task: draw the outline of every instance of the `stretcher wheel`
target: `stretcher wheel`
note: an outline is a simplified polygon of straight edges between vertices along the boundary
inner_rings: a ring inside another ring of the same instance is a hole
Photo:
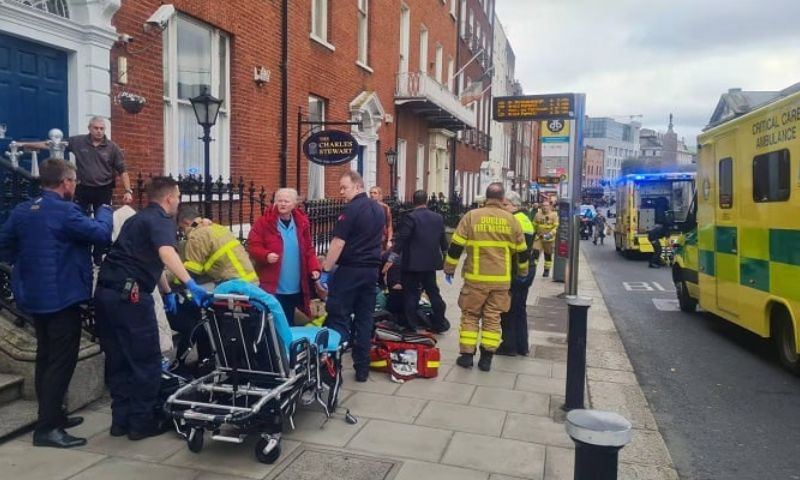
[[[272,464],[279,458],[281,451],[281,443],[280,439],[270,438],[262,438],[256,443],[255,450],[256,457],[260,463]]]
[[[187,445],[189,450],[194,453],[198,453],[202,450],[204,442],[204,433],[203,429],[197,428],[192,428],[189,433],[187,440]]]

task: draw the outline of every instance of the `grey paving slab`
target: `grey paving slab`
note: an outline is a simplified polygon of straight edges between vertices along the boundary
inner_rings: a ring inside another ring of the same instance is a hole
[[[554,378],[566,379],[567,366],[566,363],[553,363],[551,377]]]
[[[505,412],[497,410],[432,401],[430,401],[416,419],[415,424],[457,431],[475,433],[493,436],[500,436],[506,416]]]
[[[2,478],[18,480],[60,480],[65,479],[105,459],[104,455],[74,450],[66,450],[50,448],[34,448],[29,441],[11,441],[0,445],[0,470]]]
[[[250,480],[245,477],[234,476],[226,474],[221,474],[210,472],[202,472],[193,480]]]
[[[503,439],[467,433],[457,432],[450,443],[443,459],[442,463],[483,471],[533,479],[543,479],[545,458],[545,446],[515,440]]]
[[[320,412],[301,410],[295,417],[295,429],[284,432],[284,438],[304,442],[337,447],[342,447],[348,443],[369,420],[365,418],[359,418],[359,422],[355,425],[348,424],[344,419],[343,413],[338,413],[326,421],[324,413]]]
[[[657,466],[663,466],[672,467],[671,457],[659,432],[655,431],[634,429],[632,441],[624,448],[620,452],[620,461]]]
[[[476,388],[475,386],[466,384],[445,381],[439,382],[428,382],[423,379],[415,379],[404,384],[397,390],[396,395],[405,397],[443,401],[453,403],[461,403],[465,404],[469,402]]]
[[[674,469],[666,467],[661,467],[632,464],[620,462],[618,472],[618,480],[678,480],[679,476]]]
[[[593,367],[610,369],[615,370],[622,370],[632,372],[634,371],[632,366],[627,356],[624,352],[607,351],[599,350],[587,350],[587,367]]]
[[[489,477],[488,473],[433,463],[414,461],[405,461],[398,474],[393,480],[423,480],[427,479],[444,480],[485,480]]]
[[[565,427],[563,423],[558,423],[548,416],[540,416],[509,413],[502,433],[502,437],[546,445],[551,445],[569,448],[573,448],[574,444],[565,431]]]
[[[613,370],[602,368],[593,368],[591,367],[587,369],[587,377],[589,381],[618,383],[631,385],[635,385],[638,383],[635,375],[633,372],[621,370]]]
[[[343,402],[342,406],[350,409],[355,416],[389,420],[407,423],[412,423],[425,405],[426,400],[400,397],[377,394],[364,392],[358,392]]]
[[[545,394],[489,387],[479,386],[476,390],[470,402],[471,405],[488,408],[512,412],[525,413],[535,415],[547,415],[549,411],[549,396]]]
[[[421,426],[375,420],[369,422],[354,438],[348,445],[348,449],[352,449],[384,455],[434,462],[438,462],[453,434],[451,431]]]
[[[489,386],[504,388],[513,388],[517,374],[495,370],[488,372],[480,371],[477,367],[478,355],[475,360],[476,366],[470,369],[460,368],[455,368],[449,373],[445,379],[446,381],[465,384]]]
[[[512,357],[504,356],[495,356],[492,365],[492,370],[530,375],[547,377],[551,376],[552,366],[552,362],[521,356]]]
[[[105,412],[89,410],[82,410],[79,414],[84,417],[84,422],[77,427],[70,429],[69,434],[80,437],[88,438],[110,429],[111,421],[111,415]]]
[[[587,351],[592,350],[599,350],[616,352],[620,353],[624,353],[625,351],[622,341],[616,331],[601,331],[595,330],[587,333]]]
[[[281,454],[276,464],[270,465],[258,462],[254,453],[254,448],[257,438],[251,435],[244,444],[235,444],[213,441],[206,432],[205,445],[201,453],[193,453],[184,447],[165,461],[164,464],[227,475],[231,475],[257,479],[263,478],[281,462],[290,456],[292,451],[299,446],[298,442],[290,440],[281,440]]]
[[[554,378],[538,377],[526,375],[519,375],[516,382],[514,389],[518,390],[542,393],[552,395],[564,394],[566,386],[566,383],[564,379]]]
[[[342,386],[343,390],[351,392],[365,392],[378,393],[390,395],[396,392],[400,384],[392,382],[389,378],[388,374],[381,372],[371,371],[367,382],[356,382],[352,379],[352,375],[345,375],[345,379]]]
[[[104,480],[108,479],[121,480],[138,480],[142,479],[153,480],[192,480],[197,476],[198,472],[194,470],[174,467],[127,459],[112,457],[92,466],[73,477],[69,480]]]
[[[638,385],[629,385],[606,382],[590,382],[588,391],[588,395],[591,400],[592,408],[617,412],[630,421],[634,428],[656,430],[657,425],[645,396]]]
[[[519,477],[515,477],[504,475],[497,474],[494,474],[490,475],[489,480],[526,480]]]
[[[185,441],[177,436],[176,432],[168,432],[159,436],[139,441],[131,441],[124,437],[111,437],[106,430],[91,438],[87,445],[80,449],[91,452],[149,462],[159,462],[164,460],[186,445]]]
[[[276,469],[274,474],[270,475],[271,480],[319,480],[326,479],[349,480],[383,480],[393,477],[392,473],[398,470],[398,462],[387,458],[380,458],[372,456],[358,455],[336,451],[313,448],[301,448],[292,458],[288,458]]]
[[[572,480],[574,477],[574,450],[548,446],[546,450],[545,475],[545,480]]]

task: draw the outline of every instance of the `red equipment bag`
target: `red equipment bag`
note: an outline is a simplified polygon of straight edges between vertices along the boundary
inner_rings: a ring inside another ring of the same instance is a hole
[[[433,378],[437,376],[440,363],[440,351],[437,347],[422,343],[408,343],[375,339],[372,344],[370,352],[370,367],[379,371],[384,371],[389,373],[393,381],[402,383],[407,380],[419,377],[424,378]]]

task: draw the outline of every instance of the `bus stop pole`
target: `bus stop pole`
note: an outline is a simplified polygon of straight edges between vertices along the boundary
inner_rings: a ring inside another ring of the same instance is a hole
[[[581,203],[583,152],[583,141],[585,117],[585,110],[586,94],[574,94],[574,113],[575,125],[574,129],[573,156],[570,168],[572,211],[572,219],[570,231],[568,275],[566,285],[566,295],[578,295],[579,250],[580,242],[579,238],[580,222],[580,215],[579,208]]]

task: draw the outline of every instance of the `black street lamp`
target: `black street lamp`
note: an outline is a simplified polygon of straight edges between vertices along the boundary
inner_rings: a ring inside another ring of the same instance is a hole
[[[189,99],[195,114],[198,123],[203,129],[203,137],[199,137],[204,143],[204,216],[211,219],[212,201],[212,194],[210,168],[210,143],[212,139],[210,136],[210,130],[216,123],[223,100],[217,98],[208,93],[207,89],[204,88],[202,93],[195,97]]]
[[[390,147],[385,153],[386,158],[388,164],[390,168],[390,197],[394,199],[395,195],[395,173],[394,166],[396,162],[397,156],[397,151]]]

